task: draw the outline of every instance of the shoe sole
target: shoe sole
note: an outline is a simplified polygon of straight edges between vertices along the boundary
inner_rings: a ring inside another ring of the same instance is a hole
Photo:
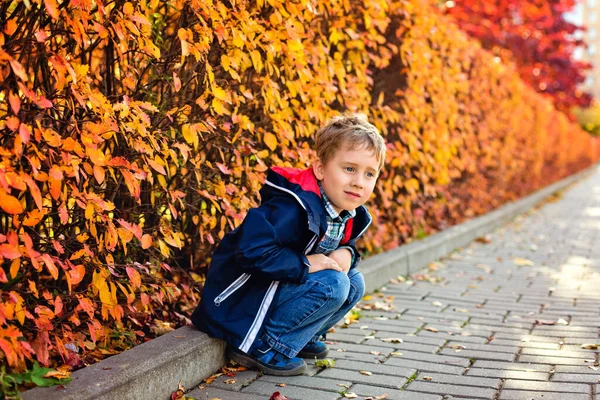
[[[306,364],[300,366],[296,368],[289,370],[283,370],[271,368],[260,363],[248,356],[228,349],[228,357],[232,360],[241,365],[248,368],[255,368],[257,369],[265,374],[277,376],[291,376],[300,375],[304,373],[306,369]]]
[[[328,355],[329,349],[327,349],[322,352],[318,353],[316,353],[301,351],[298,353],[297,357],[309,359],[315,359],[313,358],[319,359],[323,359]]]

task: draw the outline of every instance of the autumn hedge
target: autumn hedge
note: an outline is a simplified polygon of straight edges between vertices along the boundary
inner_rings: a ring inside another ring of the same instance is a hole
[[[388,160],[370,205],[376,222],[361,244],[366,253],[380,252],[490,210],[596,162],[598,144],[519,80],[511,65],[501,65],[432,8],[418,0],[357,0],[279,1],[195,0],[126,2],[31,0],[2,2],[0,44],[0,208],[0,350],[9,371],[22,371],[37,359],[42,365],[79,367],[184,323],[198,300],[204,272],[216,241],[242,221],[245,211],[258,203],[258,191],[268,165],[306,167],[312,158],[313,131],[341,109],[367,113],[388,139]]]

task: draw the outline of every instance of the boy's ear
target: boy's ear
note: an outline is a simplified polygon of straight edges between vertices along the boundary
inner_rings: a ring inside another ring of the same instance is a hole
[[[322,180],[324,176],[324,166],[320,159],[316,158],[318,159],[315,159],[312,165],[313,171],[315,175],[315,176],[318,180]]]

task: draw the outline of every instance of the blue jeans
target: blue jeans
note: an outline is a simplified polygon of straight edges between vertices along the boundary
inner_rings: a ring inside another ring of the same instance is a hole
[[[332,270],[324,270],[309,274],[304,284],[282,283],[271,305],[271,310],[263,326],[262,340],[271,347],[289,357],[295,357],[300,350],[310,341],[317,341],[349,311],[364,296],[365,286],[363,276],[357,269],[351,269],[348,274]]]

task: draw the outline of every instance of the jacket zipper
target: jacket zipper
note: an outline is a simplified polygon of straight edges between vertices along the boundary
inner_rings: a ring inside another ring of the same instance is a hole
[[[248,273],[244,273],[239,277],[222,292],[214,299],[215,306],[219,307],[222,301],[229,297],[232,294],[240,288],[247,282],[251,275]]]

